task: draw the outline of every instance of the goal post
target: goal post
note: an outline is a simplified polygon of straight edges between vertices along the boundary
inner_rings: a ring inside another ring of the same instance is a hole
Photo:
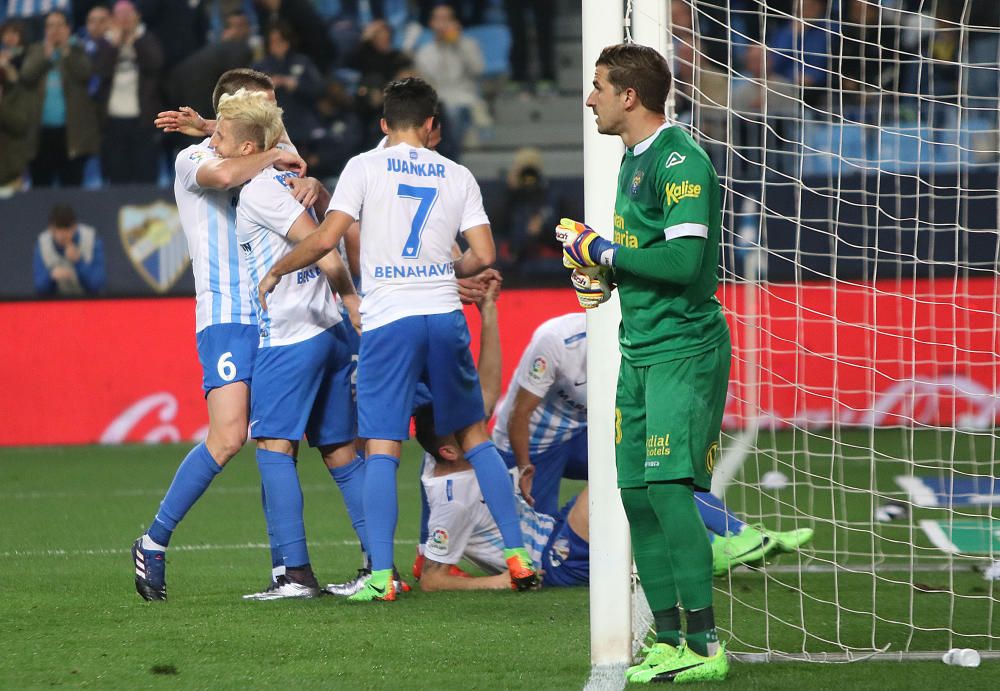
[[[617,488],[614,451],[614,403],[619,359],[617,332],[620,310],[616,294],[598,310],[589,310],[587,323],[588,437],[590,516],[590,644],[592,664],[596,667],[622,668],[631,659],[631,549],[627,523]],[[582,106],[592,87],[595,62],[603,47],[622,42],[624,9],[623,0],[583,0],[581,110],[584,121],[584,174],[585,218],[599,232],[612,233],[617,171],[624,150],[620,138],[598,134],[592,111]]]
[[[714,489],[743,521],[777,531],[814,530],[808,549],[768,556],[764,564],[733,569],[715,580],[717,621],[730,649],[743,659],[836,662],[931,659],[952,647],[974,647],[986,658],[1000,655],[1000,259],[1000,6],[972,1],[889,3],[878,0],[764,0],[741,4],[681,0],[583,1],[583,95],[589,92],[594,60],[603,46],[630,38],[665,52],[674,70],[678,120],[710,154],[723,186],[723,241],[719,292],[733,335],[733,369]],[[591,589],[591,654],[594,665],[625,664],[632,636],[628,532],[613,478],[612,410],[619,357],[614,339],[620,314],[616,298],[588,315],[592,554]],[[584,111],[586,220],[607,233],[622,147],[617,138],[597,134],[590,111]]]

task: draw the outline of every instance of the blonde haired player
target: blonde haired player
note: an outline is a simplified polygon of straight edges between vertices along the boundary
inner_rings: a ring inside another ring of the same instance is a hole
[[[241,186],[269,165],[305,173],[305,162],[293,151],[271,149],[238,158],[222,159],[207,138],[182,150],[176,157],[174,193],[192,264],[196,295],[196,337],[210,424],[206,440],[193,448],[183,460],[148,530],[131,546],[136,590],[145,600],[165,600],[167,596],[165,573],[165,553],[174,530],[226,463],[241,449],[247,438],[250,382],[257,350],[257,329],[245,265],[240,259],[235,237],[236,203]],[[273,99],[273,85],[268,75],[248,69],[229,70],[219,78],[213,97],[215,104],[225,94],[248,88]]]

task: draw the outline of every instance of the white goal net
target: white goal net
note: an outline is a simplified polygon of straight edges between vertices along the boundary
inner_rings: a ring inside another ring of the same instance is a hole
[[[657,21],[672,42],[676,116],[711,155],[725,187],[721,298],[733,330],[734,362],[716,490],[743,520],[777,530],[812,527],[816,534],[809,549],[775,558],[756,569],[739,568],[716,580],[716,613],[731,648],[752,659],[860,660],[871,656],[915,658],[965,646],[987,653],[1000,648],[996,559],[1000,559],[1000,456],[996,426],[1000,403],[1000,290],[998,102],[1000,98],[1000,4],[994,0],[667,0],[669,18],[632,9],[631,28]]]

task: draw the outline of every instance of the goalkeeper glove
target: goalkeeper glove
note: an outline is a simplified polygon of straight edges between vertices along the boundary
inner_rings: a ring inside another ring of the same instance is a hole
[[[571,282],[575,289],[580,306],[586,309],[592,309],[607,301],[611,294],[611,287],[605,276],[605,270],[592,268],[588,269],[580,269],[574,270],[571,276]]]
[[[563,245],[563,262],[565,267],[577,269],[585,267],[602,266],[614,266],[614,261],[619,245],[605,239],[588,226],[564,217],[556,229],[556,237]]]

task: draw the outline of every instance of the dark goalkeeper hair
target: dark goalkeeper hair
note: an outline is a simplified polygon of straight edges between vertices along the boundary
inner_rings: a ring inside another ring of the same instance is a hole
[[[390,82],[384,89],[384,101],[383,116],[389,128],[395,130],[408,129],[422,126],[427,119],[437,115],[439,103],[437,93],[431,85],[419,78],[412,77]]]
[[[270,76],[262,72],[248,68],[239,68],[229,70],[221,75],[217,82],[212,95],[213,111],[217,111],[222,95],[233,94],[241,88],[245,88],[249,91],[274,91],[274,86]]]
[[[642,105],[648,110],[658,113],[664,113],[666,99],[672,83],[672,76],[666,59],[656,50],[650,47],[636,44],[618,44],[604,48],[595,65],[607,67],[609,81],[618,93],[630,87],[635,90]]]

